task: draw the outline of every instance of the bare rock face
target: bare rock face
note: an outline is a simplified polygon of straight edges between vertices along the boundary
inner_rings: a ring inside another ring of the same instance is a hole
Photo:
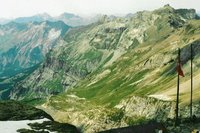
[[[174,113],[175,107],[174,109],[174,104],[173,102],[163,101],[152,98],[147,97],[146,99],[145,97],[143,98],[134,96],[129,99],[125,100],[121,100],[123,101],[114,107],[119,108],[120,108],[124,110],[126,115],[130,117],[144,117],[147,119],[155,119],[159,121],[166,121],[168,117],[169,118],[173,118],[174,117]]]
[[[199,19],[199,17],[196,13],[195,9],[179,9],[175,11],[177,12],[176,13],[180,14],[184,19]]]
[[[83,131],[89,133],[101,131],[106,130],[113,128],[125,127],[131,125],[139,123],[145,123],[152,120],[159,122],[174,118],[174,107],[175,107],[173,102],[165,101],[158,100],[154,98],[142,97],[134,96],[129,98],[125,100],[121,100],[119,104],[118,104],[113,108],[108,108],[94,105],[85,99],[80,98],[74,95],[68,95],[66,98],[61,100],[60,98],[56,99],[52,99],[42,106],[41,109],[45,110],[52,115],[55,120],[61,122],[67,122],[75,125],[82,128]],[[63,107],[54,106],[57,102]]]

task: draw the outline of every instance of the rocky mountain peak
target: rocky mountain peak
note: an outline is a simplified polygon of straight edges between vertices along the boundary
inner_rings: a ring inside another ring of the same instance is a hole
[[[105,15],[104,15],[99,18],[99,22],[100,22],[104,23],[109,21],[109,16]]]
[[[45,12],[45,13],[40,14],[36,15],[39,16],[45,19],[46,20],[48,20],[52,18],[49,14]]]
[[[184,18],[185,19],[199,19],[199,16],[197,14],[195,9],[177,9],[176,12],[178,14]]]
[[[71,13],[64,12],[66,13],[62,13],[58,18],[62,18],[69,19],[76,17],[76,18],[80,18],[80,17]]]
[[[163,8],[166,8],[171,10],[174,9],[171,5],[170,7],[170,4],[166,4],[166,6],[165,4]]]
[[[198,17],[198,16],[195,9],[175,9],[168,4],[163,7],[157,10],[158,11],[161,13],[173,13],[179,15],[184,19],[197,19]]]
[[[176,10],[168,4],[166,5],[165,5],[162,7],[156,10],[155,11],[155,12],[163,14],[164,13],[172,13]]]

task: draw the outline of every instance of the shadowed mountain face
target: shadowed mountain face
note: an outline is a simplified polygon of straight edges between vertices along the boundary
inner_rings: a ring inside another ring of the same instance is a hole
[[[30,133],[34,132],[41,133],[45,133],[54,132],[65,133],[63,132],[72,133],[79,133],[79,132],[75,126],[65,123],[66,124],[59,123],[54,121],[51,116],[46,113],[43,111],[34,107],[27,105],[25,105],[15,101],[1,101],[0,104],[0,124],[1,132],[11,132]],[[6,125],[6,124],[10,124],[11,125]],[[29,127],[27,130],[26,127]],[[4,125],[6,126],[1,126]],[[15,128],[17,129],[12,129]],[[17,128],[16,126],[17,124]],[[23,127],[24,125],[24,129]]]
[[[12,88],[15,82],[23,79],[39,66],[40,63],[44,61],[46,55],[49,51],[51,49],[59,44],[58,41],[61,41],[63,36],[67,32],[70,27],[60,21],[54,22],[44,21],[46,22],[38,22],[22,24],[22,23],[11,22],[5,25],[0,25],[0,81],[1,79],[0,88],[0,95],[2,99],[6,98],[9,94],[8,90]]]
[[[45,111],[40,110],[28,105],[24,105],[18,102],[12,101],[1,101],[0,104],[0,121],[15,120],[15,121],[18,120],[34,120],[38,119],[47,118],[50,120],[53,120],[51,116],[44,112]]]
[[[9,76],[22,69],[32,67],[37,64],[43,61],[45,56],[48,51],[56,45],[59,38],[63,36],[65,32],[70,28],[62,22],[53,22],[45,21],[47,22],[35,23],[21,24],[13,22],[0,26],[0,63],[1,61],[0,68],[0,76]]]
[[[124,127],[130,125],[141,123],[151,120],[165,121],[169,118],[174,118],[174,100],[176,92],[176,69],[177,48],[181,47],[181,62],[183,65],[183,70],[186,76],[181,79],[181,104],[186,106],[189,100],[189,91],[190,71],[189,67],[190,57],[190,45],[192,44],[194,48],[194,62],[195,82],[199,79],[200,75],[199,66],[200,55],[199,51],[200,47],[200,21],[194,10],[182,9],[176,10],[168,5],[153,11],[142,11],[124,18],[109,18],[106,16],[102,17],[99,21],[90,25],[71,29],[66,33],[61,45],[53,49],[46,55],[46,59],[42,65],[24,80],[17,84],[10,93],[10,98],[19,100],[23,99],[44,98],[63,92],[62,94],[48,98],[47,102],[41,107],[48,112],[58,121],[66,122],[83,127],[86,132],[97,132],[112,128]],[[199,97],[198,98],[200,84],[196,82],[194,92],[195,108],[193,113],[200,114]],[[188,117],[189,111],[187,106],[181,108],[182,117]]]

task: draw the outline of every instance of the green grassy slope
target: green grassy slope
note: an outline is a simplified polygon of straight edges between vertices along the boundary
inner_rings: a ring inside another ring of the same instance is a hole
[[[176,13],[176,10],[171,7],[166,6],[160,9],[151,12],[147,11],[139,12],[132,18],[117,18],[113,19],[106,17],[96,23],[86,26],[75,28],[68,31],[63,41],[59,41],[60,45],[54,49],[47,55],[46,60],[40,68],[29,77],[15,87],[12,93],[11,98],[19,99],[28,98],[39,98],[48,96],[50,94],[57,94],[64,91],[64,90],[73,86],[81,79],[92,73],[95,73],[102,70],[106,67],[111,65],[119,59],[123,55],[127,53],[135,52],[140,53],[136,50],[140,47],[143,52],[145,52],[153,48],[151,46],[157,44],[169,37],[173,32],[186,23],[183,19],[187,19]],[[123,68],[126,63],[129,63],[129,65],[135,65],[138,63],[131,64],[131,62],[125,61],[121,63]],[[141,53],[142,58],[148,58],[144,56],[148,56],[149,57],[155,53],[151,53],[143,56],[143,53]],[[135,55],[134,60],[130,57],[132,61],[137,60]],[[21,93],[22,87],[24,93]],[[158,49],[154,51],[156,53]]]
[[[159,119],[174,113],[173,105],[170,104],[175,100],[177,77],[176,70],[177,49],[181,47],[181,60],[185,77],[181,79],[181,87],[180,91],[181,95],[180,100],[182,105],[187,105],[189,102],[190,80],[190,45],[192,44],[194,48],[194,80],[195,84],[194,88],[194,99],[197,104],[200,99],[199,95],[200,91],[200,84],[198,80],[200,76],[200,72],[199,68],[200,64],[200,21],[196,19],[184,21],[178,14],[174,14],[173,9],[169,7],[164,7],[166,8],[154,11],[152,16],[161,15],[161,18],[157,17],[155,25],[150,27],[143,33],[144,37],[144,41],[135,47],[129,48],[126,53],[120,57],[111,64],[107,65],[106,63],[87,76],[86,78],[81,80],[76,86],[72,87],[62,94],[57,96],[51,97],[44,106],[46,110],[51,112],[55,119],[59,121],[68,122],[75,124],[85,123],[85,130],[89,132],[93,132],[97,130],[108,129],[111,127],[120,127],[137,123],[143,122],[149,119]],[[147,17],[145,15],[149,16],[150,12],[145,12],[141,16],[138,12],[139,21]],[[185,109],[184,115],[187,116],[188,109]],[[151,97],[162,100],[153,100],[148,97]],[[99,123],[98,127],[94,127],[94,123]],[[129,33],[134,32],[134,29],[129,29]],[[197,105],[197,112],[200,110]],[[137,19],[133,20],[137,23]],[[164,107],[167,110],[163,110]],[[155,114],[151,112],[156,112]]]
[[[138,48],[131,50],[116,61],[112,66],[106,67],[99,71],[90,75],[84,80],[79,83],[75,88],[68,91],[69,95],[71,93],[77,95],[78,97],[82,97],[95,102],[104,104],[113,102],[113,105],[115,105],[122,99],[132,94],[134,95],[147,96],[151,94],[162,92],[171,88],[176,87],[177,78],[175,70],[176,65],[177,49],[179,46],[182,50],[182,57],[184,62],[183,67],[186,77],[181,79],[182,83],[190,78],[189,60],[184,59],[190,57],[188,56],[190,44],[193,44],[194,49],[195,53],[194,58],[194,65],[195,75],[199,74],[198,65],[199,67],[199,55],[198,51],[200,43],[199,32],[200,21],[198,20],[196,21],[190,21],[187,26],[184,27],[175,32],[164,40],[158,42],[154,44],[148,44],[146,43],[139,46]],[[105,71],[109,71],[108,74],[98,79],[95,77],[101,76]],[[189,33],[193,30],[197,30],[194,33]],[[187,31],[188,26],[190,26],[190,31]],[[173,44],[173,42],[178,42],[177,44]],[[184,50],[187,49],[188,51]]]
[[[86,26],[72,29],[67,33],[64,40],[60,41],[60,45],[54,49],[47,55],[46,60],[39,69],[14,88],[11,97],[17,99],[47,98],[47,102],[40,107],[48,112],[56,121],[70,123],[82,127],[87,132],[96,132],[105,129],[130,125],[152,120],[163,121],[174,116],[174,107],[173,103],[176,92],[177,75],[175,70],[177,54],[177,48],[180,47],[182,52],[181,57],[184,72],[186,77],[181,79],[181,103],[184,104],[188,103],[188,99],[190,71],[189,67],[190,55],[190,44],[194,45],[194,51],[195,91],[195,95],[194,99],[198,102],[198,98],[200,84],[196,82],[200,76],[198,68],[200,64],[199,60],[200,56],[200,21],[197,19],[193,10],[183,10],[188,12],[188,14],[183,14],[169,6],[167,6],[151,12],[147,11],[139,12],[132,17],[128,18],[117,18],[111,19],[107,17],[102,18],[99,22]],[[188,115],[188,109],[185,109],[184,117]],[[194,111],[199,112],[200,109],[198,105]],[[56,96],[51,96],[59,93],[64,92]]]

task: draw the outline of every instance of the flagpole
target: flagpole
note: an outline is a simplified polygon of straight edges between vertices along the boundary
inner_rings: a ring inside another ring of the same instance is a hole
[[[193,96],[192,97],[193,93],[193,58],[192,60],[193,56],[193,52],[192,45],[191,43],[191,90],[190,103],[190,117],[192,120],[192,98]]]
[[[179,119],[178,117],[179,105],[179,73],[177,73],[178,78],[176,79],[178,79],[177,82],[177,93],[176,106],[176,113],[175,122],[175,126],[178,126],[179,122],[178,123]],[[178,65],[180,65],[180,47],[178,50]]]

